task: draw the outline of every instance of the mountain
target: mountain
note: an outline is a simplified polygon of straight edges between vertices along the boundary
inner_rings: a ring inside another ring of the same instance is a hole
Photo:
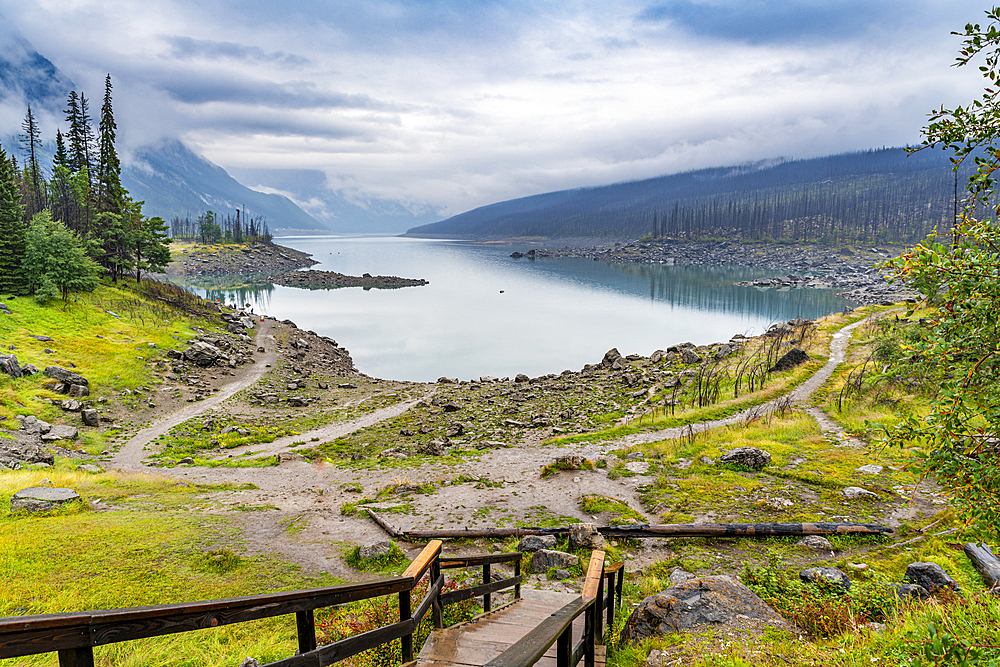
[[[710,236],[815,241],[862,240],[908,242],[922,238],[937,224],[951,225],[955,178],[945,154],[925,150],[908,157],[902,148],[886,148],[803,160],[774,161],[693,171],[640,181],[548,193],[506,201],[475,209],[442,221],[409,229],[407,235],[494,238],[529,236],[564,237],[639,237],[647,235],[680,237]]]
[[[272,233],[330,233],[330,229],[304,211],[286,197],[278,194],[268,194],[248,188],[237,181],[222,168],[197,155],[178,140],[168,140],[156,145],[143,147],[134,152],[129,162],[122,168],[121,181],[134,199],[146,201],[143,211],[148,215],[158,215],[168,220],[174,217],[195,217],[211,209],[217,214],[235,213],[237,209],[244,209],[248,214],[265,217]]]
[[[285,196],[255,191],[239,183],[222,168],[197,155],[176,139],[141,147],[130,156],[123,156],[122,183],[135,200],[145,200],[144,213],[168,218],[190,216],[195,217],[210,209],[221,214],[234,213],[238,207],[254,217],[263,215],[273,233],[330,233],[330,229],[304,211]],[[37,117],[48,115],[61,124],[68,93],[76,88],[73,82],[50,61],[35,50],[4,17],[0,14],[0,103],[23,115],[25,105],[30,104]],[[3,142],[4,146],[20,157],[16,135],[20,127],[4,128],[9,135]],[[44,166],[50,166],[54,147],[54,137],[47,137],[41,161]]]

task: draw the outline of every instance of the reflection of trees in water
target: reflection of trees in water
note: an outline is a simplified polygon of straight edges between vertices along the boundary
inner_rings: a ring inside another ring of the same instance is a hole
[[[201,294],[207,299],[212,301],[219,300],[225,303],[250,304],[260,311],[268,311],[274,287],[272,283],[267,281],[268,274],[254,273],[256,274],[236,274],[193,276],[176,276],[173,281],[184,287]]]
[[[610,264],[612,268],[627,276],[633,286],[647,288],[651,300],[709,310],[761,315],[773,321],[802,317],[812,318],[842,309],[849,302],[830,290],[818,289],[797,289],[791,299],[788,290],[736,286],[731,283],[775,273],[744,267],[712,266],[700,267],[641,264]]]

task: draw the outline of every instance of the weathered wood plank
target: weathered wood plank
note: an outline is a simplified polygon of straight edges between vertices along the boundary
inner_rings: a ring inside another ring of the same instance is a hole
[[[401,576],[410,578],[414,584],[421,579],[423,575],[430,567],[432,562],[440,553],[443,543],[439,540],[434,540],[429,543],[404,571]]]
[[[487,663],[487,667],[520,667],[537,662],[556,641],[565,630],[572,625],[574,619],[581,614],[593,603],[593,599],[586,599],[581,597],[561,608],[543,621],[495,659]]]
[[[598,592],[603,574],[605,554],[603,551],[593,551],[590,560],[586,577],[581,595],[585,598],[597,598]]]

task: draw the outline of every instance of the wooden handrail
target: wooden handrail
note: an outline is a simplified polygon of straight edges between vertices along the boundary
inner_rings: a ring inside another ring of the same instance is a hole
[[[443,544],[441,540],[431,540],[425,547],[418,556],[414,559],[401,576],[411,578],[414,584],[419,581],[430,567],[433,560],[440,556],[441,549]]]
[[[581,595],[585,598],[594,598],[598,597],[598,590],[601,585],[603,578],[605,553],[602,551],[593,551],[591,557],[588,570]]]
[[[578,597],[555,612],[523,637],[501,653],[498,657],[488,662],[484,667],[523,667],[537,663],[555,642],[570,629],[574,620],[589,607],[594,604],[595,600]]]
[[[486,564],[519,561],[524,555],[520,552],[510,552],[508,553],[492,554],[477,556],[453,557],[443,556],[439,559],[442,569],[448,569],[479,566]]]

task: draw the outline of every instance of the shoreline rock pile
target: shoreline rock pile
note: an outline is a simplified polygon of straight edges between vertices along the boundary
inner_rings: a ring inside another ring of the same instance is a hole
[[[317,264],[310,254],[271,243],[262,243],[253,245],[215,245],[197,246],[169,268],[168,272],[177,275],[205,275],[267,272],[276,270],[285,271]]]

